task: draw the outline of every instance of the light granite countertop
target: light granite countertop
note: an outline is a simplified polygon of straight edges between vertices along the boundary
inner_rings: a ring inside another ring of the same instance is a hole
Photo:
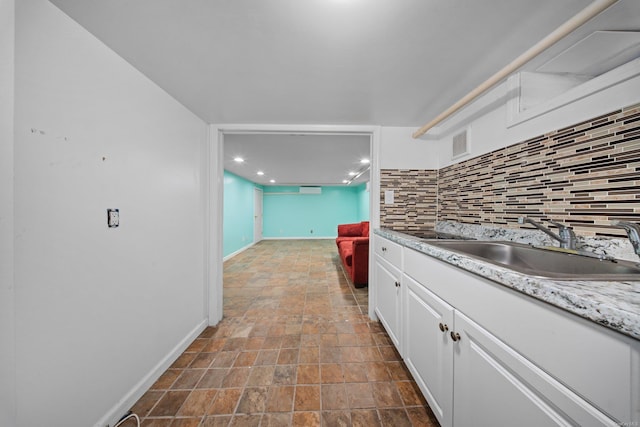
[[[636,339],[640,340],[640,281],[617,282],[603,281],[561,281],[535,277],[524,274],[429,244],[425,241],[400,232],[384,229],[375,229],[374,233],[397,243],[493,281],[555,306]]]

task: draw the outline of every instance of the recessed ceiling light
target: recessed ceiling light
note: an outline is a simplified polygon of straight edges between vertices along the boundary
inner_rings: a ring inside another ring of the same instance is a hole
[[[241,157],[235,157],[233,160],[238,163],[243,163],[244,161],[245,160]]]
[[[354,172],[352,171],[348,173],[350,175],[348,176],[353,176],[357,175],[357,172]]]
[[[346,183],[350,182],[349,181],[345,179],[345,180],[342,181],[342,183],[346,184]]]
[[[264,172],[263,171],[259,171],[258,170],[257,175],[263,176],[264,174]]]
[[[273,179],[272,179],[268,182],[273,183],[277,182]]]
[[[365,158],[363,158],[360,162],[360,163],[365,164],[369,164],[370,162],[370,160]]]

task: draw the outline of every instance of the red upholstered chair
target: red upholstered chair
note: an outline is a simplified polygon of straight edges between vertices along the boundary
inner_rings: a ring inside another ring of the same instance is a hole
[[[353,283],[356,288],[365,287],[368,283],[369,249],[369,221],[363,221],[359,223],[345,224],[338,225],[338,236],[336,239],[339,255],[346,273]]]

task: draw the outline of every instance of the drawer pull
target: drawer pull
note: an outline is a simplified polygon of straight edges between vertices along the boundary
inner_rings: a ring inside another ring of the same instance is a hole
[[[439,324],[439,329],[443,332],[449,331],[448,330],[448,326],[446,324],[440,323]]]
[[[453,341],[455,342],[460,340],[461,338],[460,334],[456,332],[451,331],[450,335]]]

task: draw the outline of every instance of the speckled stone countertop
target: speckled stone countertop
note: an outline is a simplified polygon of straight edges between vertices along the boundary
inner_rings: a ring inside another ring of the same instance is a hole
[[[401,233],[385,229],[375,229],[374,233],[402,245],[438,259],[528,295],[636,339],[640,340],[640,281],[618,282],[588,281],[560,281],[535,277],[524,274],[435,246],[429,244],[423,240]]]

